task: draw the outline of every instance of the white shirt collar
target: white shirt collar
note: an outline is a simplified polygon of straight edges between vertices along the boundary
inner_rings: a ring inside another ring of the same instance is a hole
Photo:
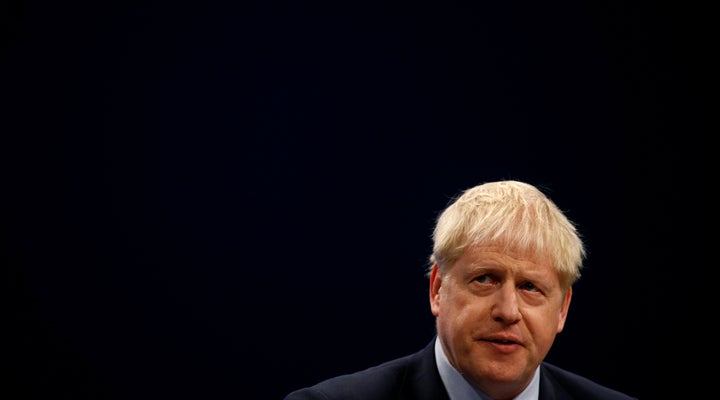
[[[436,337],[435,346],[434,345],[436,363],[443,383],[448,393],[451,400],[492,400],[489,396],[473,386],[450,364],[440,342],[439,337]],[[539,367],[535,372],[533,379],[523,392],[522,392],[512,400],[538,400],[539,392]]]

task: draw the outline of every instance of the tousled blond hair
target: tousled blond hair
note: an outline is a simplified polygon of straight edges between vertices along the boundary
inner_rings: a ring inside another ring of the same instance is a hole
[[[433,234],[433,251],[430,257],[430,270],[436,262],[442,272],[454,264],[468,247],[473,245],[496,246],[549,262],[559,273],[561,286],[568,288],[579,278],[585,253],[583,242],[573,222],[569,220],[556,204],[535,186],[515,180],[500,181],[484,183],[466,190],[458,197],[439,215]]]

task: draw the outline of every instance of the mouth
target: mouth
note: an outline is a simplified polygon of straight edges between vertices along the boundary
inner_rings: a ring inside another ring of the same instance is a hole
[[[499,352],[505,354],[509,354],[517,350],[523,346],[522,341],[518,338],[513,336],[507,335],[492,335],[482,339],[482,341],[490,345],[494,349]]]
[[[481,340],[495,343],[508,344],[521,344],[522,340],[515,335],[507,334],[490,334],[480,338]]]
[[[488,341],[492,343],[503,344],[519,344],[517,341],[505,339],[490,339],[486,341]]]
[[[484,342],[488,344],[491,349],[498,354],[509,355],[514,353],[522,348],[522,344],[518,340],[504,339],[499,339],[484,339]]]

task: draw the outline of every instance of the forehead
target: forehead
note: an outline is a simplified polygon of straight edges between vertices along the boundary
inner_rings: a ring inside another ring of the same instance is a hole
[[[532,253],[521,253],[510,248],[498,246],[483,246],[476,245],[467,248],[455,265],[463,269],[489,269],[487,268],[509,270],[517,272],[557,275],[548,258],[544,258]]]

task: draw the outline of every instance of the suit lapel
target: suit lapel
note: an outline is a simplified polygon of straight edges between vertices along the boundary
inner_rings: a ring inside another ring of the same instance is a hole
[[[406,377],[407,381],[404,387],[408,390],[399,397],[403,399],[426,400],[449,400],[449,397],[440,377],[435,359],[434,349],[435,337],[424,349],[414,355],[413,361]]]

